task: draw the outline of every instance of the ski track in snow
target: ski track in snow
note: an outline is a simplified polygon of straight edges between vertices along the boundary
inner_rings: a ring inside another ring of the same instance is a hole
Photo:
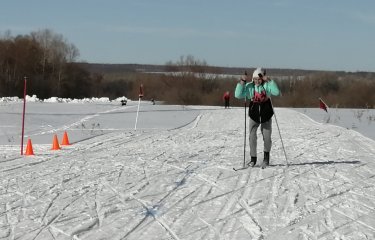
[[[273,121],[273,145],[271,153],[271,166],[265,169],[257,167],[236,172],[231,169],[242,164],[243,155],[243,108],[227,109],[202,109],[198,117],[189,124],[169,130],[120,131],[107,133],[78,142],[59,151],[30,157],[19,157],[18,147],[1,147],[1,151],[6,151],[5,158],[0,160],[0,239],[172,239],[176,240],[193,239],[375,239],[375,142],[343,128],[317,123],[304,115],[288,109],[275,109],[289,162],[288,168],[275,122]],[[262,160],[262,137],[258,135],[259,166]]]

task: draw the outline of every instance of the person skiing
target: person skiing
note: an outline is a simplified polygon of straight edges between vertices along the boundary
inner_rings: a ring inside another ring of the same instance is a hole
[[[262,169],[269,165],[272,140],[271,141],[272,126],[273,106],[270,97],[271,95],[278,96],[280,92],[276,82],[266,76],[266,71],[259,67],[254,70],[251,82],[247,82],[247,75],[243,76],[235,88],[235,97],[242,100],[243,98],[250,99],[249,110],[248,114],[250,118],[249,129],[250,132],[249,137],[250,152],[251,160],[248,164],[249,166],[254,167],[257,161],[257,130],[260,125],[261,129],[261,132],[263,136],[264,146],[264,159],[262,165]]]
[[[223,96],[224,104],[225,104],[225,108],[229,108],[230,96],[230,95],[229,91],[226,91]]]

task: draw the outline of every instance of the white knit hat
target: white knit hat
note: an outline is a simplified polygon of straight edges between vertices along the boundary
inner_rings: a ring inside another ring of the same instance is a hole
[[[260,67],[259,67],[255,69],[253,73],[252,78],[258,78],[259,76],[260,73],[263,77],[264,76],[264,72],[262,68]]]

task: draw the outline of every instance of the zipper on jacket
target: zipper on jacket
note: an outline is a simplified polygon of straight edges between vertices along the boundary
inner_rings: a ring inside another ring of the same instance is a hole
[[[259,118],[260,124],[262,122],[261,119],[261,113],[260,115],[261,111],[260,112],[261,108],[261,104],[259,104],[259,109],[258,107],[259,111]]]

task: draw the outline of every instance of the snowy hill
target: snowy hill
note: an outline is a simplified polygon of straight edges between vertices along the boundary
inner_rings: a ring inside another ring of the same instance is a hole
[[[287,156],[286,160],[275,121],[273,123],[273,147],[271,153],[271,166],[263,170],[258,167],[235,172],[232,167],[241,167],[243,160],[244,118],[243,108],[224,109],[220,107],[155,106],[145,103],[141,107],[137,130],[133,130],[137,103],[131,102],[126,106],[121,107],[116,104],[78,104],[74,105],[39,103],[30,104],[26,122],[26,135],[33,139],[35,156],[21,156],[17,137],[13,137],[20,122],[9,118],[19,115],[20,103],[2,105],[2,138],[9,136],[0,144],[0,238],[7,239],[235,239],[375,239],[375,142],[352,130],[316,122],[303,114],[289,109],[275,108]],[[61,135],[62,131],[67,131],[73,144],[58,151],[50,150],[53,133]],[[258,153],[262,157],[262,140],[259,132]]]

